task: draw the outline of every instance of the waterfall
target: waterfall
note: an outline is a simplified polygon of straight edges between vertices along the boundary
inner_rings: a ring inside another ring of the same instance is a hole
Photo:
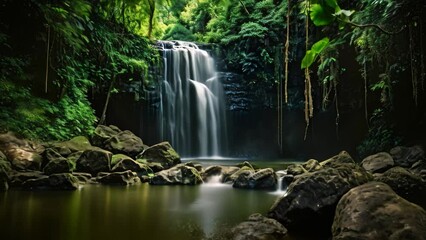
[[[161,41],[157,43],[161,49],[164,63],[164,78],[161,85],[160,106],[160,133],[162,140],[169,141],[182,157],[214,157],[223,155],[225,151],[227,137],[226,134],[226,122],[224,96],[222,85],[217,76],[215,65],[213,58],[204,50],[199,49],[197,45],[191,42],[175,41]]]

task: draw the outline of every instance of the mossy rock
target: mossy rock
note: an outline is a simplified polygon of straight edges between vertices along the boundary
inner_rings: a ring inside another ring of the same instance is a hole
[[[100,172],[106,172],[110,171],[111,167],[111,163],[112,153],[108,151],[100,149],[95,149],[91,150],[87,150],[83,152],[83,153],[77,161],[76,164],[76,170],[79,172],[85,172],[89,173],[93,176],[97,175]]]
[[[163,142],[152,146],[148,148],[141,154],[136,158],[141,159],[146,159],[148,163],[159,163],[166,169],[178,164],[181,163],[180,157],[179,155],[172,147],[168,142]]]
[[[47,175],[49,175],[59,173],[68,173],[72,172],[75,168],[75,164],[74,163],[67,160],[68,159],[63,158],[63,159],[54,160],[49,162],[43,169],[43,172]]]
[[[141,153],[146,147],[146,145],[144,145],[142,140],[137,136],[131,132],[127,130],[120,132],[115,135],[104,141],[103,146],[105,149],[117,154],[117,153],[121,153],[134,157]]]
[[[94,146],[97,146],[103,148],[104,146],[104,142],[117,134],[121,131],[118,127],[114,126],[110,125],[112,126],[98,125],[100,126],[97,126],[92,136],[91,137],[91,141]]]
[[[62,156],[67,156],[72,153],[76,152],[83,151],[90,149],[94,148],[93,147],[90,143],[90,142],[86,137],[82,136],[77,136],[67,141],[55,143],[52,144],[52,147],[56,152],[60,153],[61,151],[64,152],[68,152],[67,149],[69,150],[69,154],[65,154]]]
[[[113,167],[119,162],[123,160],[128,159],[133,160],[132,158],[124,154],[114,154],[112,157],[111,162],[111,166]]]

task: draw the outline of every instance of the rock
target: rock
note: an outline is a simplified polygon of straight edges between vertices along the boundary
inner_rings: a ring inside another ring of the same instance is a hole
[[[131,159],[123,159],[114,166],[111,171],[116,172],[123,172],[128,170],[138,173],[136,174],[140,177],[144,175],[149,175],[153,174],[153,172],[146,164],[142,164],[135,161]]]
[[[403,239],[418,240],[424,240],[426,236],[426,212],[420,207],[398,196],[390,187],[383,183],[375,182],[371,182],[352,189],[342,197],[337,206],[332,228],[333,240],[359,239],[368,240],[384,239],[395,240]]]
[[[11,168],[11,164],[4,158],[3,159],[0,153],[0,191],[4,191],[8,190],[9,186],[9,182],[8,184],[9,179],[9,175],[12,170]]]
[[[154,177],[150,179],[150,184],[155,185],[196,185],[202,183],[203,181],[199,172],[193,167],[187,166],[181,164],[171,168],[155,173]]]
[[[426,171],[426,159],[422,160],[420,160],[414,163],[410,169],[410,171],[411,171],[416,174],[421,175],[422,170],[423,171]]]
[[[71,162],[64,158],[62,158],[62,159],[50,161],[43,169],[43,172],[47,175],[49,175],[57,173],[69,173],[73,171],[74,167],[74,166]]]
[[[0,159],[0,172],[4,172],[7,176],[12,170],[11,163],[6,160]]]
[[[367,157],[361,162],[362,167],[368,171],[374,173],[380,173],[384,172],[390,168],[394,166],[394,162],[392,156],[389,154],[385,152],[381,152]]]
[[[124,154],[114,154],[111,159],[111,166],[113,167],[119,162],[125,159],[133,160],[132,158]]]
[[[91,138],[91,141],[94,146],[98,146],[99,147],[104,148],[104,142],[117,134],[122,130],[119,129],[115,126],[110,125],[112,126],[98,125],[100,126],[97,126]]]
[[[67,156],[67,160],[75,165],[78,159],[80,158],[83,153],[83,151],[77,151],[79,152],[74,152]]]
[[[237,167],[241,168],[246,167],[250,168],[254,170],[254,169],[253,165],[249,162],[247,161],[242,162],[244,163],[240,163],[236,165]]]
[[[134,157],[138,155],[140,153],[145,149],[145,145],[143,143],[141,139],[131,132],[127,130],[125,131],[119,132],[119,133],[106,140],[105,140],[103,144],[105,149],[110,151],[114,153],[121,153]]]
[[[71,174],[69,173],[61,173],[59,174],[53,174],[49,176],[45,176],[43,175],[37,178],[33,179],[29,179],[24,182],[23,182],[22,186],[24,189],[33,190],[75,190],[79,187],[79,182],[77,178]]]
[[[1,150],[0,153],[0,161],[8,161],[6,156]]]
[[[97,173],[110,171],[111,168],[110,165],[112,154],[113,153],[100,149],[94,149],[92,150],[87,150],[83,152],[83,153],[77,161],[76,164],[76,170],[80,172],[86,172],[92,174],[94,177]]]
[[[307,171],[302,165],[298,164],[292,164],[287,167],[287,173],[294,176],[306,173]]]
[[[332,163],[333,167],[327,167],[321,170],[296,176],[294,180],[289,186],[287,190],[287,194],[279,198],[274,204],[269,212],[268,216],[277,220],[291,230],[302,232],[308,229],[314,230],[321,234],[328,234],[332,223],[335,207],[341,196],[352,188],[370,181],[373,177],[369,173],[359,166],[352,163],[340,163],[342,164]]]
[[[86,150],[89,150],[94,148],[90,143],[90,142],[86,137],[82,136],[77,136],[68,141],[53,143],[51,147],[57,152],[61,154],[63,156],[67,156],[75,152],[82,152]]]
[[[309,160],[303,164],[302,165],[304,169],[308,172],[312,172],[320,170],[323,168],[318,161],[314,159],[311,159]]]
[[[202,172],[203,170],[202,165],[200,163],[192,161],[184,163],[185,167],[186,166],[194,167],[197,171]]]
[[[293,181],[295,177],[293,175],[287,174],[283,176],[282,177],[282,186],[288,187]]]
[[[38,171],[32,171],[30,172],[12,172],[9,176],[9,186],[12,187],[21,187],[24,182],[30,179],[36,179],[41,177],[44,176],[42,172]]]
[[[44,155],[46,162],[44,165],[52,161],[56,161],[65,160],[67,159],[53,149],[51,148],[49,148],[44,152],[43,156]]]
[[[232,238],[234,240],[279,240],[283,239],[287,234],[287,229],[277,221],[273,219],[265,217],[258,213],[255,213],[249,217],[248,221],[243,222],[236,226],[231,230]]]
[[[247,175],[247,176],[251,174],[252,173],[254,173],[254,169],[247,166],[243,166],[245,167],[240,168],[235,171],[230,172],[226,173],[223,173],[222,180],[222,182],[227,183],[234,183],[241,174]],[[230,174],[231,173],[233,174]]]
[[[145,159],[149,163],[160,163],[164,169],[167,169],[177,164],[181,163],[180,157],[177,153],[171,146],[168,142],[163,142],[152,146],[148,148],[141,154],[136,158]]]
[[[339,155],[334,156],[331,158],[324,161],[320,162],[320,165],[324,167],[333,167],[333,166],[347,163],[351,164],[355,164],[355,162],[350,155],[345,151],[343,151],[338,154]]]
[[[106,173],[108,172],[100,172],[98,175],[97,180],[99,183],[106,184],[128,185],[132,185],[137,183],[141,181],[140,180],[136,173],[129,170],[121,172]]]
[[[239,175],[238,177],[235,181],[233,185],[234,188],[257,189],[275,189],[277,185],[277,178],[275,173],[273,169],[271,168],[265,168],[267,169],[262,169],[255,172],[249,171],[247,171]]]
[[[420,160],[425,160],[426,158],[424,150],[419,146],[408,147],[398,146],[399,147],[395,147],[390,150],[390,155],[392,156],[396,166],[400,166],[402,167],[409,168],[416,162]]]
[[[221,175],[221,182],[226,182],[226,181],[229,177],[240,169],[239,167],[231,166],[225,166],[213,165],[215,166],[210,166],[206,168],[202,174],[203,179],[206,181],[208,181],[211,177]]]
[[[80,184],[85,184],[90,181],[91,177],[92,178],[91,174],[87,173],[77,172],[73,172],[72,175],[76,177],[77,177],[77,180],[78,178]]]
[[[426,208],[426,182],[418,175],[416,175],[405,169],[401,167],[394,167],[382,174],[375,176],[374,180],[380,182],[386,183],[388,185],[399,195],[404,198],[425,208]]]

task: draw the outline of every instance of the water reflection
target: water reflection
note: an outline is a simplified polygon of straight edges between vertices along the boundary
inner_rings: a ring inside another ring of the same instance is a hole
[[[2,239],[77,239],[81,240],[100,239],[150,238],[155,239],[201,239],[206,236],[219,236],[223,231],[237,223],[246,219],[251,213],[257,212],[266,213],[276,197],[266,192],[234,189],[229,185],[217,183],[197,186],[152,186],[145,184],[127,187],[90,185],[76,191],[56,191],[52,192],[44,191],[36,192],[12,190],[4,193],[0,193],[0,226],[2,226]]]

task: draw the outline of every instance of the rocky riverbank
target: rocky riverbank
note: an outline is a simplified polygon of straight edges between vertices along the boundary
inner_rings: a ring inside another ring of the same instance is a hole
[[[388,153],[380,153],[367,157],[360,163],[356,163],[347,152],[343,152],[331,158],[321,162],[312,159],[302,164],[290,165],[287,169],[286,174],[282,179],[288,186],[287,192],[277,200],[266,216],[253,215],[248,220],[235,227],[232,231],[233,239],[286,239],[288,231],[305,239],[369,239],[373,240],[382,239],[415,239],[422,240],[426,239],[426,213],[424,209],[426,205],[426,156],[422,148],[416,146],[412,147],[395,147]]]
[[[289,235],[301,235],[306,239],[426,239],[426,155],[422,147],[395,147],[388,153],[383,152],[370,156],[359,162],[355,162],[349,154],[344,151],[329,159],[322,161],[311,159],[301,164],[291,164],[283,171],[276,172],[271,168],[259,169],[246,162],[233,166],[214,166],[204,167],[196,162],[181,162],[179,155],[167,141],[150,146],[145,145],[141,139],[129,131],[124,131],[114,126],[99,126],[91,137],[79,136],[65,142],[38,143],[17,137],[12,133],[0,134],[0,190],[5,191],[12,187],[27,190],[74,190],[87,184],[101,184],[132,185],[144,183],[154,185],[195,185],[210,181],[213,178],[225,184],[231,184],[234,188],[275,190],[279,185],[287,187],[285,193],[279,197],[265,216],[254,214],[246,221],[234,227],[229,234],[230,239],[287,239]]]
[[[150,146],[145,145],[141,139],[131,132],[126,130],[122,131],[118,127],[101,125],[97,127],[93,135],[88,138],[81,136],[63,142],[37,143],[26,139],[22,139],[11,133],[0,134],[0,189],[4,191],[10,188],[18,188],[30,190],[74,190],[86,184],[106,184],[131,185],[145,182],[154,185],[197,185],[209,180],[212,176],[221,175],[222,182],[232,184],[236,188],[259,189],[275,189],[277,185],[277,176],[272,168],[262,169],[256,169],[247,162],[235,167],[211,166],[204,169],[199,163],[193,162],[182,163],[179,155],[167,141]]]

